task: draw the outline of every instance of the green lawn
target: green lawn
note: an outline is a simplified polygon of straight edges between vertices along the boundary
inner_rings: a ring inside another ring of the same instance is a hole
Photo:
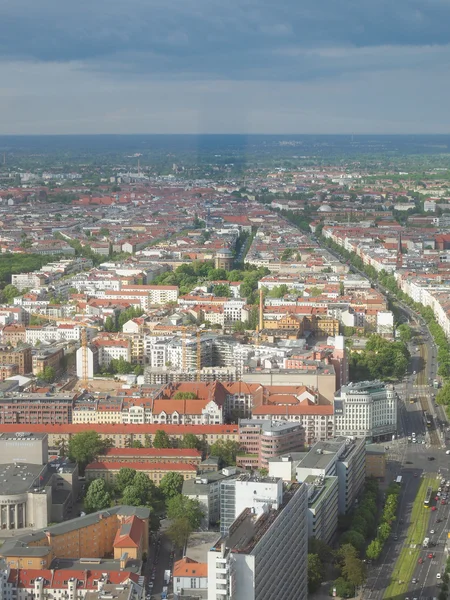
[[[406,594],[410,582],[413,576],[414,570],[419,557],[422,543],[428,529],[428,524],[430,516],[430,509],[424,507],[423,502],[427,487],[432,486],[436,487],[437,480],[435,476],[432,477],[428,476],[422,480],[415,500],[413,506],[411,517],[411,523],[408,529],[405,546],[402,550],[394,568],[391,582],[384,595],[384,599],[391,599]],[[411,548],[410,545],[418,544],[418,548]]]

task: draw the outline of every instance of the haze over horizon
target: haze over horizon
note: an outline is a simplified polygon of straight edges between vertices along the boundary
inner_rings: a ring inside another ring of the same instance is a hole
[[[4,84],[0,93],[1,134],[207,133],[318,134],[429,134],[450,132],[450,119],[445,102],[450,90],[448,67],[450,56],[450,5],[444,0],[399,0],[395,3],[384,0],[375,4],[364,0],[335,3],[330,0],[311,3],[283,0],[278,6],[265,0],[223,3],[216,0],[174,0],[170,5],[160,0],[132,0],[114,3],[98,0],[92,5],[86,0],[66,5],[55,0],[17,0],[13,3],[2,2],[0,76]]]

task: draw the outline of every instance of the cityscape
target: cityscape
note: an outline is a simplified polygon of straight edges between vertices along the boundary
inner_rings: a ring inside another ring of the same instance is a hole
[[[0,515],[1,599],[37,599],[209,600],[350,597],[372,600],[429,597],[447,599],[450,564],[450,357],[448,341],[450,334],[450,168],[446,154],[426,153],[427,139],[418,137],[409,148],[404,139],[334,137],[326,141],[296,136],[273,138],[255,138],[251,157],[242,163],[243,146],[227,137],[206,140],[202,160],[172,143],[169,163],[153,138],[143,136],[140,145],[152,151],[129,152],[133,137],[119,141],[113,158],[101,149],[79,152],[80,140],[67,138],[67,165],[49,151],[38,150],[42,138],[2,140],[3,162],[0,168],[1,272],[0,422],[1,474]],[[368,150],[396,144],[395,157],[378,159]],[[222,144],[228,154],[226,163],[218,150]]]

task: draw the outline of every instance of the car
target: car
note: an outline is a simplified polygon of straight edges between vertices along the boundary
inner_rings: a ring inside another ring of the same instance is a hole
[[[446,455],[450,455],[450,450],[446,450]]]
[[[394,535],[394,540],[397,541],[398,539],[398,535]]]
[[[434,534],[435,532],[434,528],[433,530],[432,528],[430,531],[430,534]]]
[[[431,456],[429,456],[428,459],[430,461],[434,461],[435,459],[435,457]]]
[[[437,573],[436,576],[437,579],[441,579],[441,573]]]
[[[414,477],[417,478],[418,477],[418,473],[414,473]]]
[[[414,369],[413,374],[414,375],[416,375],[416,371]]]
[[[432,506],[431,509],[433,512],[437,510],[436,506]]]
[[[423,558],[420,557],[418,560],[418,563],[421,564],[423,563]]]
[[[424,445],[426,443],[425,440],[422,440],[421,444]],[[435,458],[431,459],[434,460],[434,459]]]
[[[447,501],[444,499],[441,500],[441,505],[446,505]]]
[[[412,581],[413,584],[417,584],[418,583],[418,579],[417,578],[413,578]]]
[[[406,461],[406,464],[413,464],[413,462],[411,461]]]

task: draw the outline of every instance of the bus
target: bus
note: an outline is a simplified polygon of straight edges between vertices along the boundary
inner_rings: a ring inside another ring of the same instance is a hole
[[[395,481],[397,484],[401,485],[402,483],[402,476],[397,476],[397,477]]]
[[[432,487],[428,487],[426,493],[426,495],[424,501],[424,505],[425,507],[429,507],[430,505],[432,494],[433,492]]]

